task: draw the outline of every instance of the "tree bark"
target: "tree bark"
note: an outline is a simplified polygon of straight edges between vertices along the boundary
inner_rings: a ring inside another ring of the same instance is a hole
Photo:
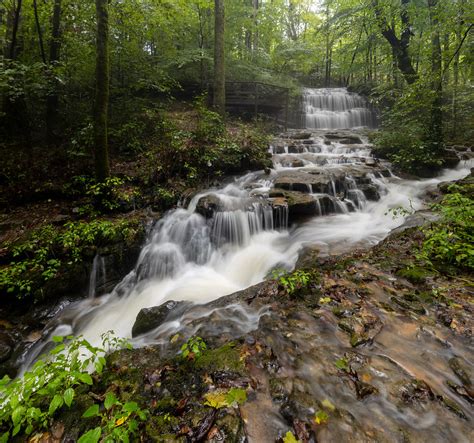
[[[372,3],[377,21],[382,34],[391,46],[398,67],[408,84],[413,84],[419,78],[412,64],[412,60],[409,51],[411,32],[411,25],[407,9],[407,7],[411,0],[401,0],[401,11],[400,15],[401,23],[401,34],[399,39],[396,34],[394,25],[390,26],[384,16],[378,0],[372,0]]]
[[[109,175],[108,140],[108,116],[109,94],[109,83],[110,77],[109,56],[108,39],[109,34],[108,13],[108,0],[96,0],[97,33],[96,48],[96,83],[95,96],[94,119],[95,171],[97,180],[104,181]]]
[[[225,116],[225,13],[224,0],[215,0],[215,33],[214,56],[214,92],[213,103],[216,110],[221,116]]]
[[[442,55],[441,42],[439,28],[439,20],[437,14],[437,10],[438,0],[428,0],[432,33],[431,43],[432,47],[431,62],[432,88],[435,95],[431,107],[431,113],[429,135],[430,144],[433,151],[440,151],[443,146],[443,124],[442,101],[443,90],[442,77]]]
[[[17,37],[20,19],[22,4],[22,0],[17,0],[16,4],[17,6],[15,9],[14,14],[12,34],[12,37],[8,53],[8,58],[12,60],[16,59],[16,55]]]
[[[49,56],[50,70],[60,59],[61,37],[61,31],[60,27],[61,21],[61,7],[62,0],[54,0],[52,30],[49,51]],[[47,121],[47,139],[51,142],[55,139],[55,129],[57,125],[59,105],[58,86],[57,82],[53,78],[52,85],[53,91],[48,95],[47,100],[46,123]]]
[[[46,64],[47,63],[45,50],[44,46],[43,35],[39,18],[37,4],[37,0],[33,0],[33,5],[35,20],[36,27],[37,29],[38,39],[40,50],[41,57],[44,64]]]

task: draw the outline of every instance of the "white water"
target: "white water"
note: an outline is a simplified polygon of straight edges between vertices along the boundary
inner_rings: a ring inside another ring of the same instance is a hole
[[[443,181],[459,179],[469,174],[472,164],[465,162],[455,169],[444,171],[437,179],[410,181],[394,177],[383,178],[380,173],[368,173],[366,179],[377,188],[383,197],[377,202],[367,200],[352,175],[353,168],[363,168],[370,159],[370,147],[364,137],[361,145],[350,148],[336,141],[326,145],[323,132],[315,132],[300,154],[288,154],[288,145],[283,146],[283,154],[274,155],[275,170],[268,176],[261,172],[248,174],[223,188],[209,191],[195,196],[186,209],[182,208],[171,211],[155,225],[135,267],[111,293],[98,298],[88,298],[70,305],[51,324],[45,332],[45,338],[55,335],[82,335],[94,344],[100,343],[100,335],[111,329],[120,337],[131,337],[131,331],[137,315],[142,308],[156,306],[171,300],[203,304],[261,282],[273,268],[293,269],[299,253],[305,246],[316,246],[325,254],[344,252],[356,247],[374,244],[383,239],[390,231],[403,223],[404,217],[395,219],[387,212],[390,208],[403,207],[417,210],[423,207],[422,196],[432,187]],[[265,198],[279,174],[289,171],[324,172],[328,171],[340,174],[342,167],[345,172],[342,182],[333,179],[326,194],[312,194],[318,202],[320,214],[324,213],[320,198],[330,197],[333,215],[313,218],[300,225],[287,227],[288,212],[272,210]],[[249,331],[256,327],[263,312],[256,313],[243,306],[233,305],[223,308],[192,309],[150,334],[135,339],[136,346],[158,341],[180,330],[195,331],[201,327],[214,327],[218,332],[234,328],[241,332]],[[219,211],[208,221],[196,211],[200,198],[214,196],[220,203]],[[303,167],[291,168],[284,165],[291,159],[303,161]],[[26,366],[40,351],[40,345],[27,356]]]
[[[373,112],[367,106],[366,100],[357,94],[350,93],[344,88],[332,88],[312,89],[306,88],[303,93],[303,100],[304,122],[306,128],[319,129],[340,129],[362,127],[370,127],[374,126],[375,121]]]

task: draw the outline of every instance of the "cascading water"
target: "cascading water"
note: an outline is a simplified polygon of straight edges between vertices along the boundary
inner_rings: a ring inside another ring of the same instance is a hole
[[[302,103],[303,111],[303,126],[307,128],[316,129],[344,129],[360,127],[375,127],[375,116],[372,110],[368,109],[366,100],[358,94],[350,93],[344,88],[333,89],[335,88],[309,89],[304,90]]]
[[[142,308],[157,306],[171,300],[190,302],[178,318],[160,326],[159,331],[134,339],[135,345],[163,342],[173,333],[180,330],[195,332],[197,322],[212,330],[213,324],[207,321],[210,312],[198,306],[262,281],[275,268],[293,269],[303,246],[317,246],[323,254],[343,252],[356,246],[373,244],[381,240],[394,228],[403,223],[403,218],[394,219],[387,211],[392,207],[421,208],[423,196],[427,189],[443,181],[461,178],[469,173],[470,164],[463,164],[454,170],[445,171],[439,178],[419,181],[407,181],[393,176],[372,158],[366,137],[361,132],[306,130],[304,136],[297,131],[284,135],[272,147],[275,168],[269,175],[262,172],[251,173],[220,189],[214,189],[195,196],[187,207],[171,211],[154,225],[135,267],[111,293],[97,298],[88,298],[69,305],[46,327],[43,344],[53,335],[80,334],[93,343],[99,343],[101,334],[112,329],[118,336],[129,337],[137,315]],[[308,106],[307,127],[312,128],[323,126],[331,128],[370,125],[372,116],[361,98],[342,89],[330,90],[305,90],[305,100]],[[225,328],[237,330],[236,334],[250,331],[258,325],[260,313],[250,312],[246,306],[233,305],[213,310],[215,316],[225,320]],[[309,199],[312,215],[294,222],[294,211],[299,208],[278,194],[287,192]],[[41,343],[25,357],[24,367],[33,361],[41,350]],[[216,334],[223,329],[216,325]]]

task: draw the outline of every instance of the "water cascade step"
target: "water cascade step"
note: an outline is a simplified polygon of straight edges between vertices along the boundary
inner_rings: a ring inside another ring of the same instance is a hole
[[[314,89],[306,88],[303,93],[302,102],[303,113],[302,117],[303,121],[303,127],[314,129],[343,129],[361,127],[375,127],[376,121],[374,112],[369,108],[366,100],[358,94],[348,92],[346,88],[328,88]]]

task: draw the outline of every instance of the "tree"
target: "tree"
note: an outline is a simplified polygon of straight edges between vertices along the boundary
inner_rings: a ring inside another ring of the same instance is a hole
[[[214,107],[219,114],[223,116],[225,115],[225,13],[224,0],[215,0],[215,34],[214,57]]]
[[[394,24],[389,25],[387,18],[385,17],[381,6],[378,0],[372,0],[375,15],[382,34],[391,46],[398,67],[408,84],[412,84],[419,78],[413,66],[409,50],[410,46],[410,40],[412,33],[410,18],[407,9],[411,0],[401,0],[400,9],[401,33],[400,37],[397,37]]]
[[[108,7],[108,0],[96,0],[97,33],[96,46],[96,83],[95,96],[94,119],[94,138],[96,178],[100,181],[105,180],[109,175],[108,140],[108,116],[109,94],[109,82],[110,76],[108,38],[109,30]]]
[[[52,27],[49,52],[49,57],[50,69],[54,69],[55,64],[59,62],[60,58],[61,40],[61,6],[62,0],[54,0],[53,13]],[[58,86],[57,82],[53,80],[53,89],[47,98],[47,110],[46,114],[47,132],[47,137],[50,142],[54,140],[54,129],[57,123],[59,103],[59,98],[57,90]]]

